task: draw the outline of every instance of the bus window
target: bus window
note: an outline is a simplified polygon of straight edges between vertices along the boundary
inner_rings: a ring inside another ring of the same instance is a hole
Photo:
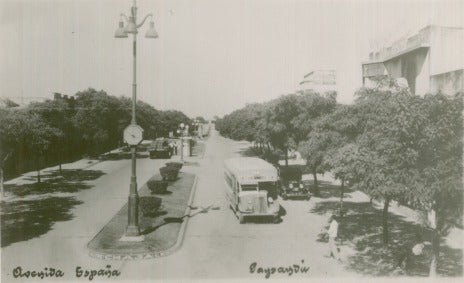
[[[259,190],[266,190],[268,193],[268,197],[272,197],[273,199],[277,199],[277,194],[276,183],[274,182],[259,182]]]
[[[230,187],[231,188],[233,188],[233,182],[229,175],[225,173],[224,176],[226,181]]]
[[[242,191],[256,191],[257,189],[257,185],[255,184],[246,184],[248,185],[242,184],[241,187]]]

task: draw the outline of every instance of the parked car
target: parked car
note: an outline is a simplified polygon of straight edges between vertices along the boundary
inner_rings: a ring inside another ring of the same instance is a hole
[[[292,198],[293,199],[304,199],[309,200],[311,196],[308,186],[302,182],[302,171],[299,167],[295,166],[280,166],[280,195],[284,200]]]
[[[158,158],[164,158],[168,159],[172,156],[171,148],[169,145],[169,140],[166,138],[159,138],[152,142],[152,143],[149,148],[149,152],[150,156],[151,159]]]

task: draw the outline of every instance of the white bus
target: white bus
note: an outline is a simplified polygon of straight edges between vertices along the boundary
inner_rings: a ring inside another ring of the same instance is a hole
[[[263,217],[272,218],[276,223],[279,219],[279,211],[280,207],[277,198],[277,191],[278,173],[276,168],[271,164],[259,158],[249,157],[239,157],[226,160],[224,166],[224,177],[226,188],[226,193],[230,206],[236,214],[239,219],[240,223],[245,223],[245,218],[254,217]]]

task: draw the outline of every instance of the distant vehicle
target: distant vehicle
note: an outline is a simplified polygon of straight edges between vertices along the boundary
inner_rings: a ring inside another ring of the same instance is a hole
[[[159,138],[152,142],[152,143],[149,147],[149,154],[151,159],[158,158],[163,158],[168,159],[172,156],[171,148],[169,145],[169,140],[166,138]]]
[[[290,198],[295,199],[300,198],[298,199],[303,199],[310,200],[311,194],[309,190],[302,181],[302,172],[299,167],[291,166],[280,166],[280,194],[283,200],[285,200]]]
[[[256,218],[269,218],[277,222],[279,219],[279,212],[280,206],[277,200],[277,191],[278,173],[276,168],[271,164],[261,159],[252,157],[240,157],[226,160],[224,166],[224,176],[226,188],[226,195],[229,202],[230,206],[239,219],[240,223],[244,223],[247,218],[255,217]]]

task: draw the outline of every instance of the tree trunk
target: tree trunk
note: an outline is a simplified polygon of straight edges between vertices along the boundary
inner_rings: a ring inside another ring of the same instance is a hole
[[[4,191],[4,167],[11,153],[10,151],[3,159],[4,160],[0,160],[0,185],[1,197],[3,198],[5,196]]]
[[[63,148],[61,151],[61,155],[59,157],[59,174],[62,175],[62,165],[64,153],[65,152]]]
[[[0,186],[2,199],[5,196],[4,191],[4,185],[3,170],[3,166],[1,166],[0,169]]]
[[[285,166],[288,167],[288,149],[286,148],[284,149],[285,153]]]
[[[437,221],[436,217],[437,217],[435,212],[435,224],[433,228],[432,241],[432,259],[429,272],[429,277],[436,277],[437,273],[437,267],[439,254],[440,248],[440,235],[436,225]]]
[[[339,213],[340,217],[343,217],[343,205],[344,189],[344,184],[345,182],[343,178],[341,181],[341,183],[340,198],[340,202]]]
[[[388,212],[389,204],[391,199],[388,196],[384,201],[384,205],[382,217],[383,235],[383,242],[385,245],[388,244],[389,240],[388,235]]]
[[[38,156],[36,161],[37,175],[37,182],[40,183],[41,183],[40,168],[40,157]]]
[[[320,195],[320,191],[319,190],[317,176],[316,169],[313,170],[314,186],[314,191],[316,196],[319,196]]]

